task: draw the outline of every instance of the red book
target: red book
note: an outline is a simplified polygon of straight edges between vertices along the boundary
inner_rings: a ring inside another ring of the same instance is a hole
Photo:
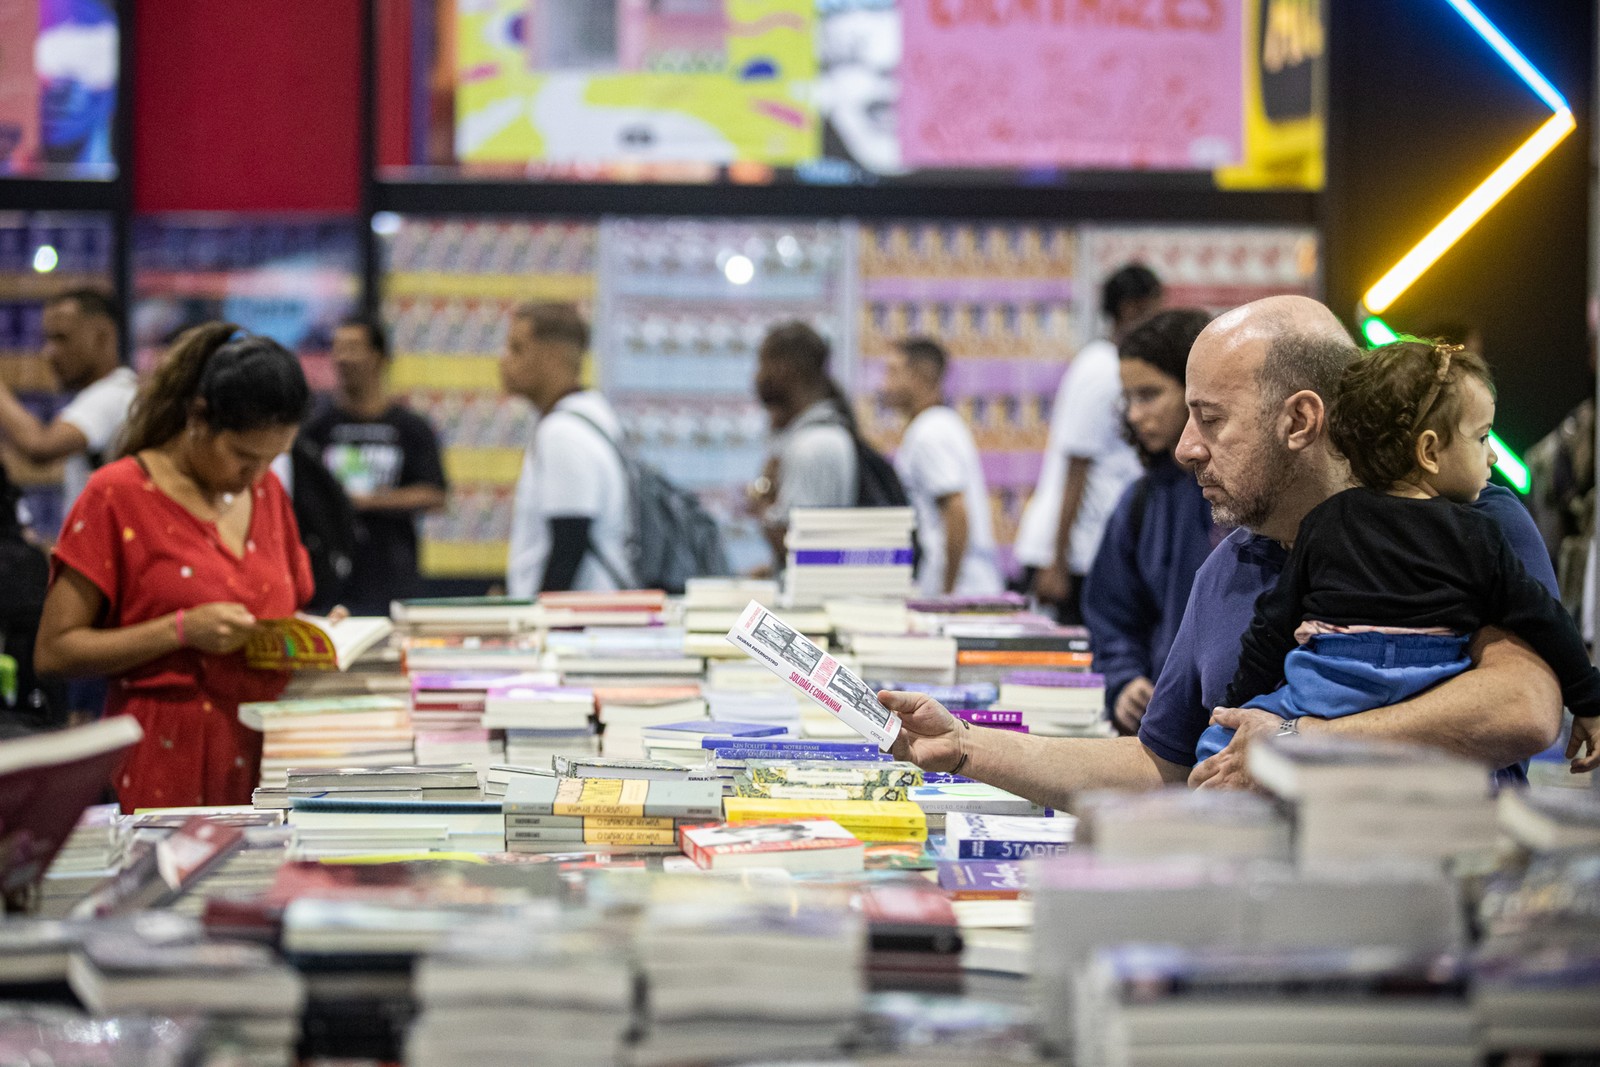
[[[238,827],[212,821],[206,817],[197,815],[186,820],[177,832],[159,841],[156,847],[157,870],[170,890],[179,893],[198,879],[201,875],[240,847],[244,840],[244,831]]]
[[[143,735],[137,722],[129,716],[115,716],[86,726],[11,740],[0,745],[0,892],[9,896],[39,881],[87,807],[100,801],[127,752]]]
[[[859,839],[831,820],[798,820],[703,825],[683,828],[680,832],[680,848],[700,868],[716,870],[740,867],[780,867],[792,870],[819,871],[859,871],[863,869],[863,845]]]

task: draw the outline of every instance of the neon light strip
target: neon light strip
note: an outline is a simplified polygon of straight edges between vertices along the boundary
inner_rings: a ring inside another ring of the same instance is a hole
[[[1575,121],[1570,111],[1563,109],[1548,120],[1379,280],[1365,295],[1362,303],[1369,312],[1382,313],[1473,226],[1558,144],[1575,129]]]
[[[1531,491],[1531,479],[1529,469],[1516,453],[1507,446],[1504,441],[1491,431],[1490,442],[1497,456],[1495,467],[1516,491],[1525,496]],[[1375,347],[1401,340],[1400,336],[1380,317],[1372,316],[1365,319],[1361,324],[1362,331],[1371,346]]]
[[[1569,110],[1569,106],[1563,97],[1554,87],[1498,29],[1492,24],[1470,0],[1446,0],[1516,72],[1535,94],[1553,111]]]

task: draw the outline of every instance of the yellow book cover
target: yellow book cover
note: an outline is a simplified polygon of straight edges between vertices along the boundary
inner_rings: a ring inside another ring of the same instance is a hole
[[[322,671],[346,670],[356,658],[387,637],[393,630],[390,620],[384,617],[348,617],[335,622],[323,617],[298,614],[292,617],[259,620],[244,649],[249,667],[262,670]]]
[[[671,829],[656,830],[592,829],[586,825],[584,832],[584,844],[633,845],[673,845],[677,843],[676,831]]]
[[[642,818],[649,783],[645,780],[584,778],[565,778],[560,780],[552,809],[554,815],[631,817]]]
[[[925,815],[919,806],[909,801],[857,801],[824,799],[810,800],[728,797],[724,802],[727,820],[733,822],[761,819],[831,819],[847,826],[927,828]]]

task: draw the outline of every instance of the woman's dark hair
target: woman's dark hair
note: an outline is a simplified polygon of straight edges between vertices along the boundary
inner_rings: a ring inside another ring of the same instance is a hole
[[[1179,308],[1159,312],[1147,319],[1129,333],[1119,346],[1119,358],[1125,360],[1136,359],[1149,364],[1181,384],[1186,384],[1186,366],[1189,352],[1198,336],[1212,320],[1212,315],[1205,310],[1194,308]]]
[[[834,403],[847,427],[853,433],[857,432],[856,420],[848,397],[827,371],[831,350],[828,342],[810,325],[796,320],[783,323],[771,329],[762,341],[759,351],[760,358],[777,361],[788,365],[800,377],[819,385],[828,399]]]
[[[1153,271],[1143,264],[1133,263],[1122,267],[1107,278],[1101,288],[1101,312],[1114,322],[1120,321],[1124,304],[1157,296],[1163,292],[1162,284]]]
[[[244,333],[235,324],[214,322],[195,327],[181,334],[140,390],[130,413],[123,449],[126,455],[163,445],[183,431],[198,399],[204,404],[199,416],[212,430],[247,431],[268,427],[299,425],[307,413],[311,394],[297,358],[272,338]]]
[[[1432,429],[1446,446],[1452,441],[1462,406],[1462,384],[1467,377],[1476,378],[1493,393],[1492,377],[1483,357],[1460,347],[1411,338],[1382,346],[1356,358],[1345,370],[1328,416],[1330,437],[1336,448],[1345,456],[1358,483],[1383,491],[1409,478],[1416,466],[1416,442],[1422,433]]]

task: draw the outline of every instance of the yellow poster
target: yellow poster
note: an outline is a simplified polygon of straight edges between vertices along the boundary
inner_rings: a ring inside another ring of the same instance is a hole
[[[727,166],[745,163],[788,168],[820,154],[820,124],[808,95],[816,74],[813,0],[459,0],[456,42],[457,100],[456,153],[462,163],[540,165],[608,170],[629,166],[674,165]]]

